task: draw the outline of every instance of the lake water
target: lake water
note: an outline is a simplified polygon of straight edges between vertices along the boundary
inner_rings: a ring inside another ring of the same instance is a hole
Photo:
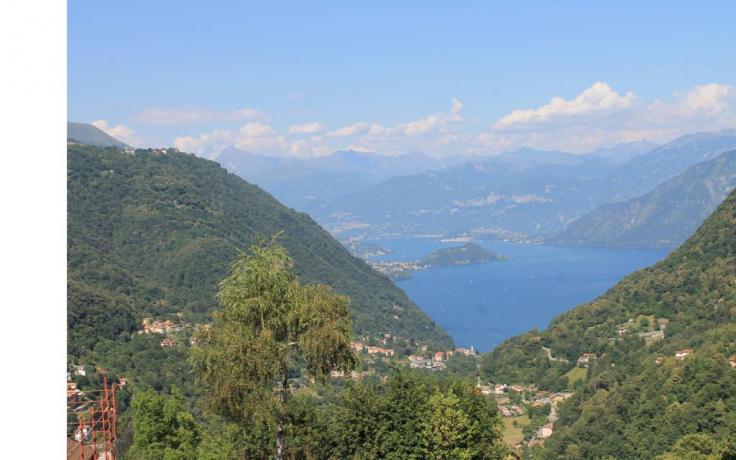
[[[409,297],[452,336],[457,346],[472,346],[481,351],[489,351],[505,339],[535,328],[543,329],[556,316],[579,304],[591,301],[603,293],[626,275],[653,264],[666,256],[668,251],[591,248],[572,248],[491,242],[479,243],[491,251],[509,256],[507,261],[476,265],[449,266],[416,272],[411,279],[396,282]],[[462,243],[445,243],[429,238],[378,240],[379,245],[394,251],[382,260],[416,260],[439,248],[456,246]]]

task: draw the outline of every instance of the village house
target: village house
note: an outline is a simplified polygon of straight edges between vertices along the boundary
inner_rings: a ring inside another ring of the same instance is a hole
[[[483,395],[492,395],[494,391],[493,387],[486,385],[477,385],[477,387]]]
[[[499,385],[495,385],[494,392],[494,394],[499,395],[504,394],[508,388],[508,385],[504,384],[497,384]]]
[[[596,360],[597,356],[595,353],[582,353],[580,357],[578,358],[577,363],[586,365],[595,360]]]
[[[67,459],[84,460],[93,460],[96,454],[94,445],[87,445],[83,444],[77,440],[67,439]],[[90,433],[92,428],[87,427]],[[81,440],[82,435],[79,433],[79,437]],[[77,438],[77,434],[75,434],[75,438]]]
[[[118,386],[121,387],[125,387],[127,384],[127,378],[123,377],[120,377],[119,380]]]
[[[466,356],[473,356],[475,355],[475,351],[473,346],[469,347],[471,348],[465,348],[459,347],[455,349],[455,352]]]
[[[646,345],[650,345],[654,343],[664,339],[664,330],[656,330],[658,331],[642,332],[637,335],[644,339]]]
[[[176,324],[169,320],[160,321],[149,317],[142,320],[142,330],[138,330],[139,334],[142,333],[146,334],[153,333],[163,334],[181,331],[185,325],[184,323]]]
[[[522,406],[514,405],[510,407],[511,412],[515,415],[520,416],[520,415],[524,415],[525,411]]]
[[[572,397],[572,393],[570,392],[559,392],[561,393],[556,393],[552,395],[551,399],[555,404],[563,402]]]
[[[71,364],[70,369],[73,374],[73,375],[77,375],[86,376],[86,371],[84,365],[72,365]]]
[[[83,392],[78,389],[76,382],[67,382],[67,388],[66,393],[67,405],[69,409],[73,410],[80,406],[82,403]]]
[[[354,371],[350,371],[349,375],[352,380],[357,381],[361,380],[367,375],[372,374],[376,371],[356,371],[352,370]],[[347,374],[344,372],[336,370],[332,370],[329,375],[333,378],[340,378],[347,377]]]
[[[351,343],[351,347],[354,351],[359,352],[364,350],[369,354],[382,354],[388,356],[394,356],[394,350],[373,346],[367,345],[361,342],[353,341]]]
[[[657,322],[659,326],[662,330],[666,329],[668,325],[670,320],[667,318],[659,318],[658,317]]]
[[[622,326],[617,329],[617,334],[621,337],[626,336],[629,332],[628,328]]]
[[[686,357],[691,355],[694,351],[693,349],[685,349],[681,350],[677,350],[675,353],[675,358],[679,360],[684,360]]]
[[[500,406],[499,409],[500,412],[503,417],[510,417],[513,415],[511,411],[508,407],[504,406]]]
[[[387,356],[394,356],[394,350],[385,348],[369,346],[366,351],[370,354],[381,354]]]
[[[77,442],[83,442],[81,441],[87,442],[92,439],[92,427],[86,425],[85,427],[77,429],[75,433],[74,438]]]
[[[441,362],[445,360],[445,353],[441,351],[437,351],[439,352],[435,352],[433,359],[433,360],[437,362]]]
[[[735,354],[729,358],[729,362],[732,368],[736,368],[736,354]]]
[[[662,363],[664,361],[664,357],[662,356],[657,356],[655,359],[655,363],[658,365]]]
[[[431,367],[432,363],[432,361],[428,359],[421,359],[419,360],[414,360],[410,361],[410,368],[426,368]]]
[[[177,343],[176,341],[172,339],[167,337],[168,338],[164,338],[160,343],[160,346],[163,347],[167,347],[169,348],[174,347],[178,344]]]
[[[545,439],[552,435],[553,431],[553,425],[552,423],[548,423],[543,426],[538,430],[537,435],[540,438]]]
[[[509,388],[513,391],[519,393],[524,392],[526,388],[524,386],[520,385],[511,385]]]

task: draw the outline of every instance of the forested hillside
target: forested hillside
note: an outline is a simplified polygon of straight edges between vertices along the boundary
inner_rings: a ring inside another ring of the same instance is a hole
[[[567,229],[549,240],[552,244],[628,247],[676,247],[692,234],[736,185],[736,151],[731,151],[691,167],[680,175],[666,182],[647,194],[624,202],[605,205],[571,223]]]
[[[206,321],[207,315],[215,306],[214,294],[217,282],[223,277],[236,254],[258,240],[282,232],[282,242],[295,261],[295,270],[303,281],[328,284],[352,299],[351,309],[355,333],[373,335],[388,333],[444,347],[451,346],[451,339],[385,277],[348,252],[308,216],[286,208],[264,191],[227,172],[216,163],[172,150],[137,150],[133,155],[115,149],[69,144],[68,151],[68,343],[70,355],[75,356],[92,349],[100,338],[127,340],[143,316],[171,316],[178,313],[190,321]]]
[[[717,458],[694,456],[697,452],[732,448],[726,445],[736,429],[736,369],[729,359],[736,361],[736,195],[734,191],[690,239],[664,260],[652,267],[630,275],[593,302],[574,309],[556,318],[544,332],[533,331],[509,340],[484,357],[482,373],[494,381],[535,383],[541,387],[560,388],[568,385],[566,374],[580,357],[586,359],[587,375],[585,381],[578,384],[575,396],[562,406],[554,433],[543,446],[542,458],[653,458],[659,455],[671,455],[665,458]],[[689,436],[700,432],[698,439]]]

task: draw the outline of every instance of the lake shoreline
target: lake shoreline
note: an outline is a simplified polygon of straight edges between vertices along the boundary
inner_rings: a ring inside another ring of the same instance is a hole
[[[452,336],[458,346],[472,346],[481,351],[489,351],[506,339],[534,328],[543,329],[556,316],[580,304],[592,301],[625,276],[639,269],[652,265],[666,256],[667,250],[570,247],[496,241],[478,242],[491,252],[507,255],[509,259],[500,264],[495,263],[455,265],[430,268],[415,272],[411,278],[394,281],[419,307]],[[407,261],[418,260],[436,250],[456,243],[444,242],[437,238],[402,238],[370,241],[388,249],[388,254],[376,259],[386,261]]]

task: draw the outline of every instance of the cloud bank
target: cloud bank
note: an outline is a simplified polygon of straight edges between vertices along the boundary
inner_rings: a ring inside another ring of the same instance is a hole
[[[734,108],[736,89],[728,84],[711,83],[700,85],[675,93],[665,100],[642,100],[634,92],[616,90],[607,83],[598,81],[569,98],[554,96],[536,106],[512,110],[481,128],[463,115],[464,103],[452,98],[449,109],[387,126],[377,121],[362,120],[329,129],[324,122],[314,121],[291,125],[282,132],[270,124],[266,114],[248,109],[233,112],[149,110],[142,112],[150,123],[167,124],[185,124],[200,120],[247,121],[239,129],[217,129],[202,134],[177,137],[173,143],[179,149],[214,158],[222,149],[231,145],[256,153],[281,156],[293,155],[303,157],[328,154],[336,150],[351,149],[391,155],[419,151],[436,156],[452,154],[491,154],[518,147],[561,150],[579,153],[620,143],[646,139],[657,142],[664,142],[690,132],[736,127]]]

